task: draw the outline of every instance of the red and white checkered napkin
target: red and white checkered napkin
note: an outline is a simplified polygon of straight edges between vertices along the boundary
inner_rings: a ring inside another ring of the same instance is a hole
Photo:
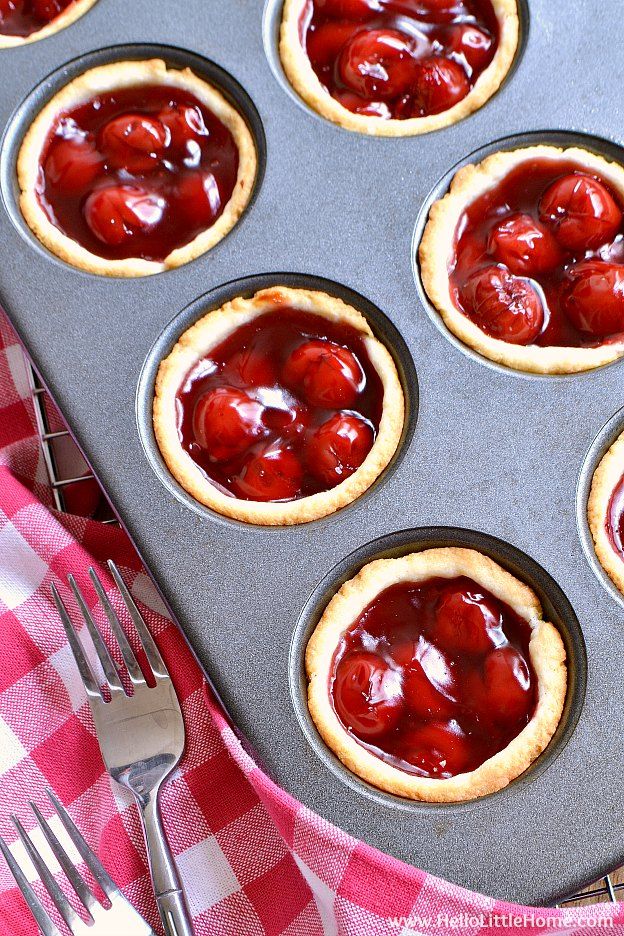
[[[75,572],[92,606],[96,601],[85,574],[89,564],[95,563],[112,595],[112,584],[102,564],[109,556],[119,564],[165,656],[181,702],[188,732],[185,758],[162,795],[165,824],[186,886],[198,936],[270,936],[407,936],[411,934],[543,932],[545,928],[576,934],[594,933],[600,920],[611,932],[624,933],[624,908],[600,907],[569,912],[513,907],[464,890],[397,861],[357,841],[316,816],[277,787],[246,754],[210,694],[180,633],[169,621],[124,532],[87,520],[54,512],[43,469],[20,347],[0,314],[0,635],[3,654],[0,666],[0,834],[15,844],[15,833],[7,815],[13,811],[28,821],[30,797],[45,807],[44,788],[49,785],[60,795],[87,839],[132,902],[160,933],[136,810],[128,796],[105,775],[82,684],[49,596],[52,581],[70,605],[66,575]],[[0,858],[0,936],[30,936],[38,931]]]

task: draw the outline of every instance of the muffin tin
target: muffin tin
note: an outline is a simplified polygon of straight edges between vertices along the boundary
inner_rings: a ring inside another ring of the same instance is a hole
[[[620,160],[617,90],[622,79],[616,4],[570,6],[561,0],[532,0],[523,10],[523,41],[515,70],[500,92],[471,118],[433,135],[395,140],[368,138],[337,128],[298,104],[279,78],[275,29],[277,4],[242,3],[99,0],[87,17],[48,40],[0,53],[0,122],[7,127],[0,156],[2,258],[0,296],[30,355],[232,717],[272,776],[303,803],[355,836],[429,871],[494,896],[532,903],[552,902],[622,862],[624,851],[621,641],[622,607],[591,572],[575,522],[575,491],[586,454],[601,427],[622,403],[622,364],[571,377],[527,377],[487,363],[448,340],[420,290],[414,256],[427,205],[447,184],[452,167],[474,151],[537,141],[578,142]],[[534,586],[567,641],[572,676],[564,721],[550,747],[531,770],[505,791],[471,804],[428,807],[381,795],[344,772],[321,745],[306,716],[301,677],[302,645],[332,588],[374,555],[444,543],[475,545]],[[272,282],[319,286],[353,301],[396,356],[408,398],[409,418],[403,444],[394,462],[366,496],[329,518],[290,529],[263,529],[229,521],[191,503],[164,471],[150,431],[150,390],[157,362],[196,315],[237,292],[250,292]],[[110,280],[74,270],[47,253],[22,222],[16,205],[15,156],[31,117],[54,90],[86,67],[111,60],[154,55],[193,67],[223,87],[247,117],[258,144],[262,170],[254,202],[233,231],[209,253],[177,270],[138,280]]]

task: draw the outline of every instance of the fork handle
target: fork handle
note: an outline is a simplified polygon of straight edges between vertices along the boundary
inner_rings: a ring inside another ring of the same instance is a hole
[[[153,886],[162,922],[166,936],[194,936],[194,931],[184,891],[162,824],[158,800],[158,790],[138,800],[147,850],[148,859]]]

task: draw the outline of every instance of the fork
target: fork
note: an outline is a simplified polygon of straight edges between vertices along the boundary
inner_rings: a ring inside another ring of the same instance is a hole
[[[126,694],[119,673],[73,576],[68,579],[101,665],[111,701],[105,700],[69,615],[56,587],[52,584],[52,593],[87,694],[103,759],[108,773],[120,784],[132,792],[139,808],[154,891],[166,936],[192,936],[193,929],[184,891],[162,824],[159,806],[159,795],[162,783],[179,763],[184,749],[185,733],[181,709],[168,671],[157,647],[115,564],[109,560],[108,565],[124,604],[133,622],[155,682],[153,688],[148,685],[119,620],[94,569],[89,568],[89,575],[118,645],[133,691],[131,696]]]
[[[96,898],[37,806],[32,800],[30,804],[43,835],[89,918],[88,924],[78,915],[63,892],[37,848],[17,817],[11,817],[24,848],[61,917],[75,936],[110,936],[111,932],[123,936],[155,936],[154,932],[127,900],[109,876],[96,856],[89,847],[66,810],[51,790],[47,789],[46,793],[55,809],[68,836],[110,903],[109,908],[103,906]],[[5,841],[0,836],[0,848],[15,880],[31,911],[43,936],[63,936],[50,917]]]

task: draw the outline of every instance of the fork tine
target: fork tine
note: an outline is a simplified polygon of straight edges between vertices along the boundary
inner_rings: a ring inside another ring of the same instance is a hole
[[[123,601],[132,619],[138,634],[148,661],[155,677],[169,677],[168,671],[156,644],[123,579],[113,560],[108,560],[108,566],[120,592]]]
[[[132,683],[136,685],[146,685],[145,679],[115,611],[112,606],[93,567],[89,567],[89,573],[97,593],[118,643]]]
[[[63,936],[50,917],[10,851],[5,841],[0,836],[0,849],[19,888],[43,936]]]
[[[70,859],[66,852],[34,801],[29,801],[38,823],[49,846],[75,892],[85,908],[90,912],[96,908],[98,904],[81,875]]]
[[[90,698],[96,698],[101,701],[103,700],[99,687],[88,660],[83,650],[82,645],[76,633],[64,604],[54,584],[51,584],[51,591],[64,629],[86,691]]]
[[[59,913],[72,932],[82,922],[64,894],[17,817],[13,815],[11,817],[20,838],[42,882]]]
[[[104,868],[95,854],[89,847],[65,808],[51,789],[46,787],[46,793],[57,812],[64,827],[75,847],[104,893],[109,898],[119,894],[119,890]]]
[[[81,591],[75,580],[74,576],[70,574],[68,580],[80,609],[93,643],[111,691],[124,691],[119,675],[105,643],[95,623],[87,606]]]

